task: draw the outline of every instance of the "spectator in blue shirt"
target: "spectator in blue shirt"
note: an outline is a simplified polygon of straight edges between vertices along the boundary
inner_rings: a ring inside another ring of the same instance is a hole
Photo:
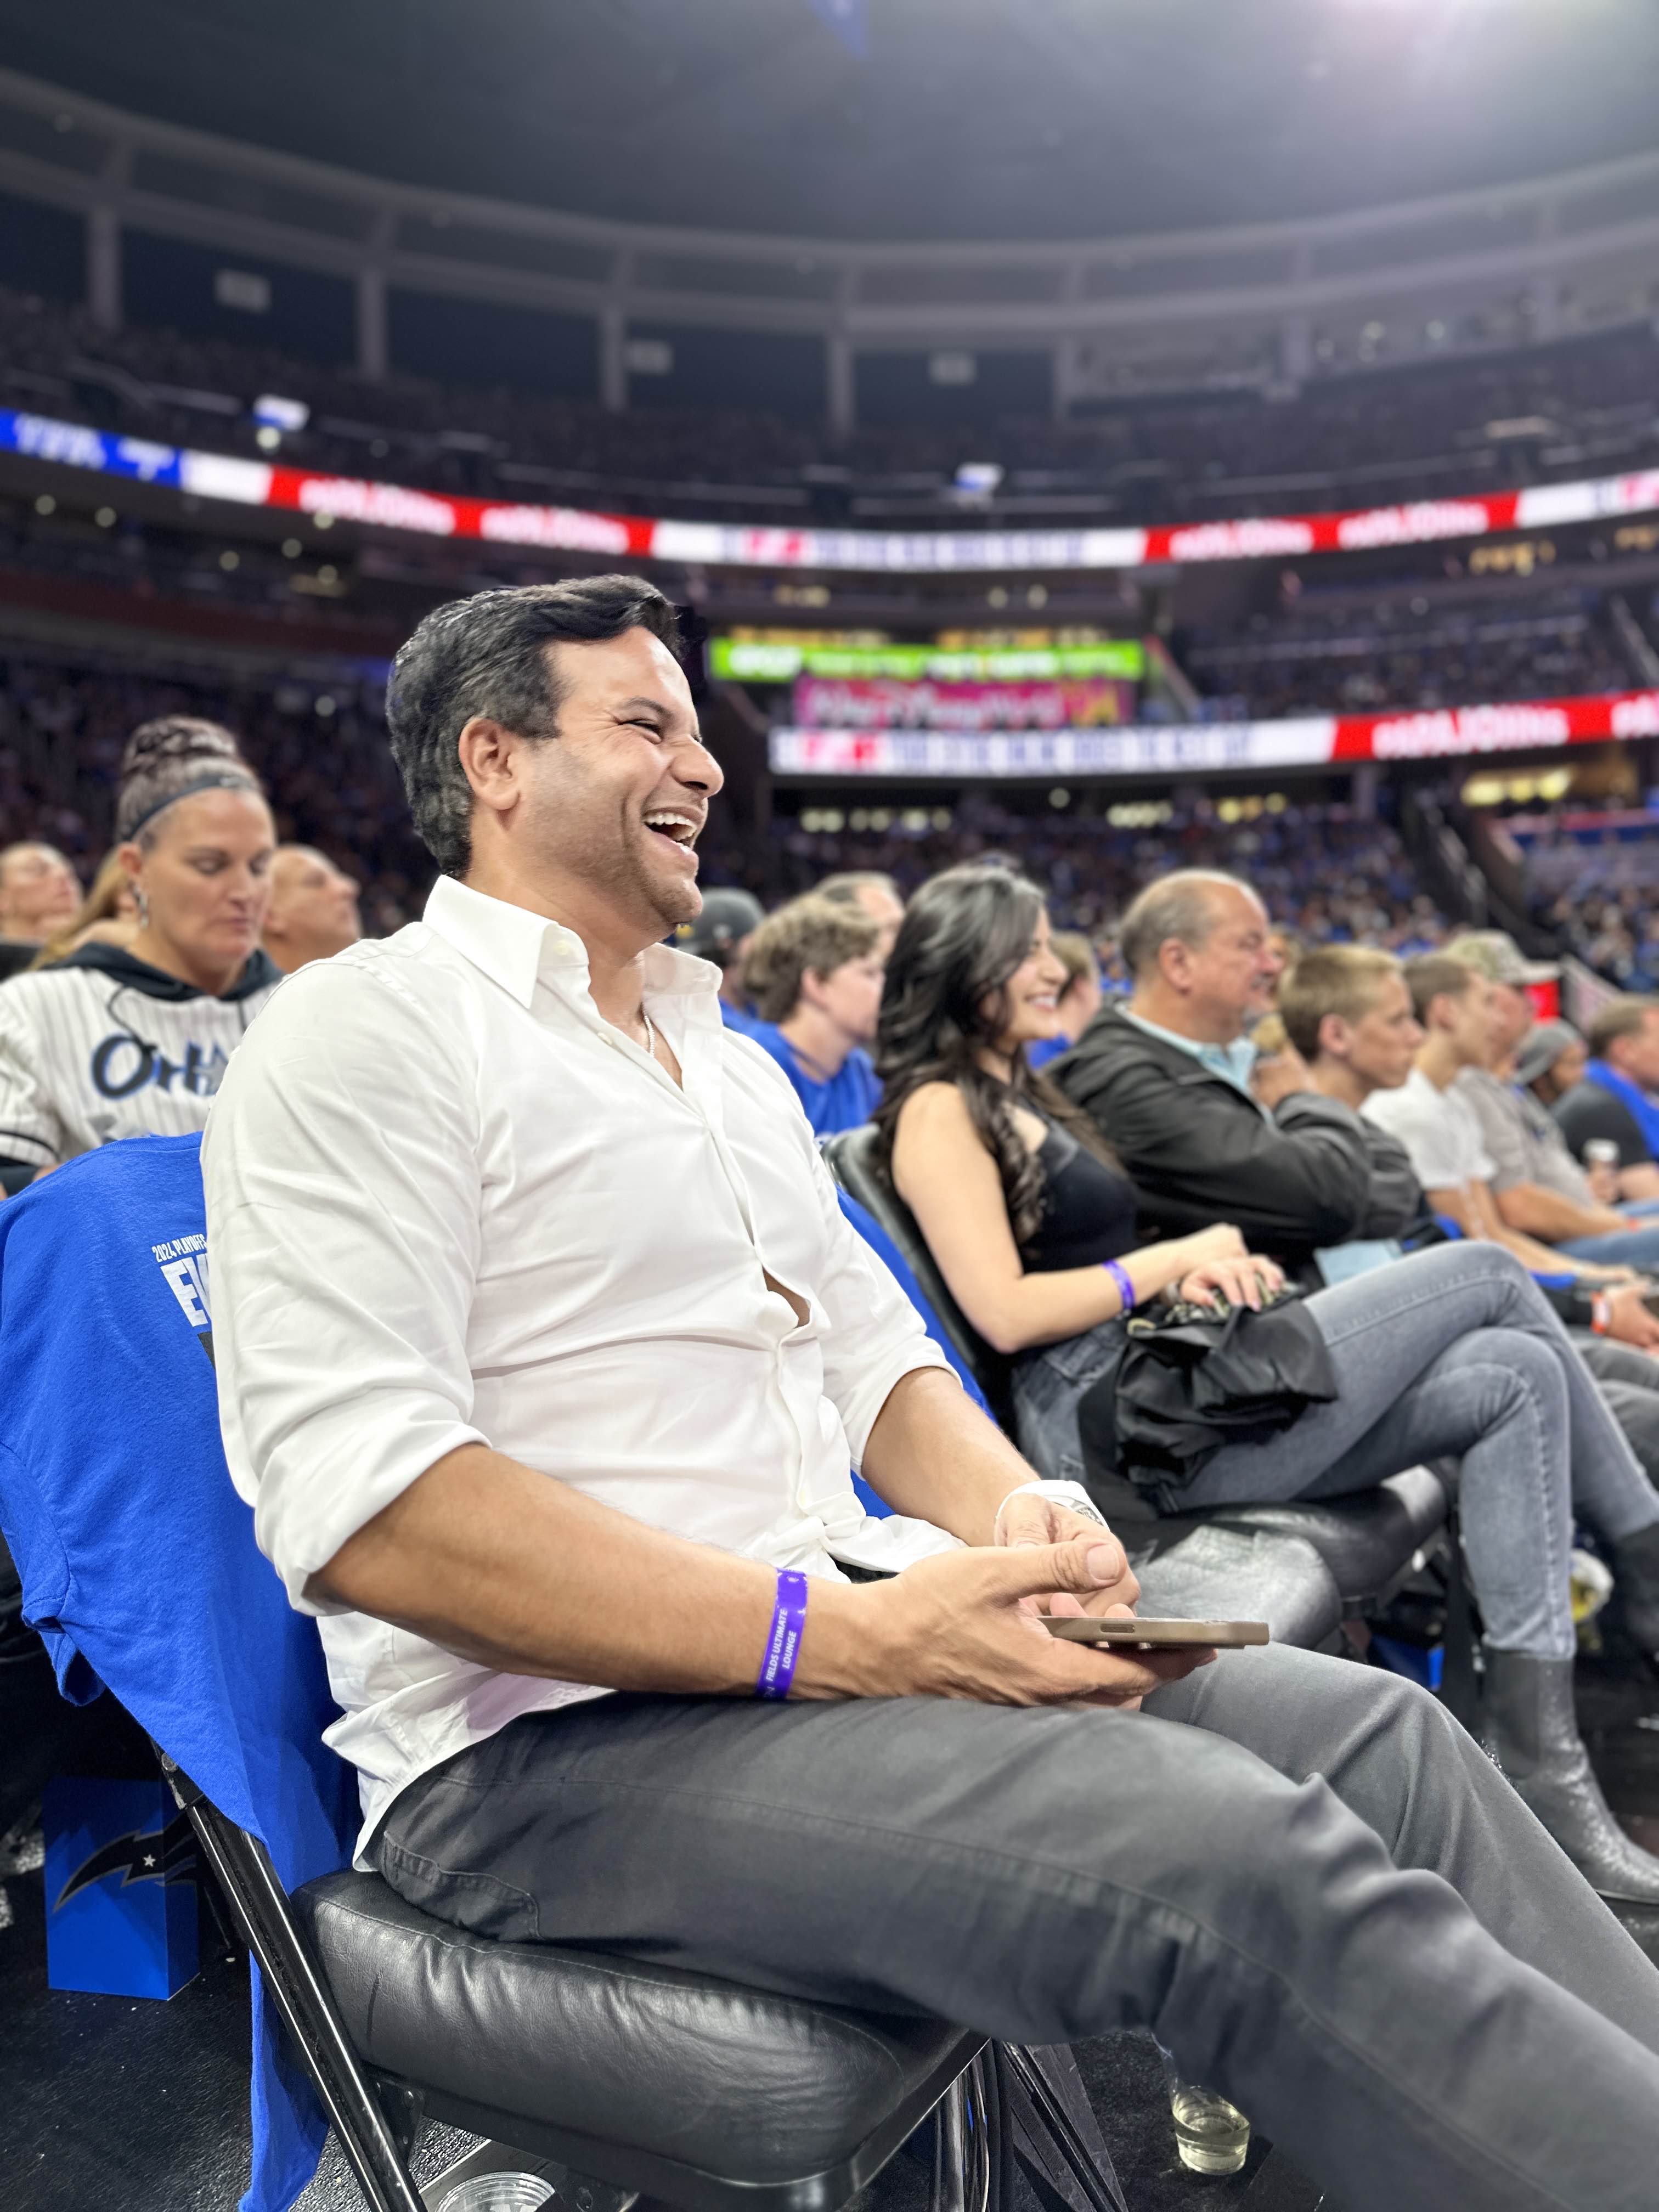
[[[822,1137],[868,1121],[880,1096],[880,1085],[866,1048],[875,1034],[884,977],[880,924],[857,907],[810,894],[789,903],[763,922],[750,945],[744,965],[744,981],[759,1018],[747,1031],[783,1067],[799,1095],[814,1133]]]
[[[1103,995],[1101,975],[1094,949],[1085,936],[1077,933],[1054,933],[1049,942],[1052,953],[1066,969],[1066,979],[1057,1001],[1058,1030],[1053,1036],[1036,1042],[1027,1048],[1027,1065],[1036,1070],[1072,1048],[1099,1007]]]

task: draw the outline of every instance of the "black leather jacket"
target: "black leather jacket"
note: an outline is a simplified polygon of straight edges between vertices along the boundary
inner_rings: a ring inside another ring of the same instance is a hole
[[[1316,1249],[1355,1238],[1401,1237],[1420,1215],[1421,1198],[1403,1150],[1347,1107],[1315,1092],[1292,1093],[1269,1115],[1236,1086],[1178,1048],[1149,1034],[1114,1006],[1097,1014],[1075,1047],[1045,1071],[1093,1119],[1136,1186],[1140,1226],[1151,1238],[1180,1237],[1221,1221],[1236,1224],[1248,1245],[1301,1273]]]

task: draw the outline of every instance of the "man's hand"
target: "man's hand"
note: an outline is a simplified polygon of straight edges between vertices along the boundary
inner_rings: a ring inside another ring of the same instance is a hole
[[[1646,1352],[1659,1354],[1659,1322],[1643,1303],[1646,1285],[1638,1283],[1613,1289],[1607,1294],[1607,1326],[1606,1333],[1609,1337]]]
[[[1279,1051],[1257,1061],[1251,1075],[1251,1088],[1259,1103],[1271,1111],[1289,1095],[1315,1088],[1308,1066],[1295,1048],[1287,1043]]]
[[[1104,1564],[1102,1556],[1109,1547],[1119,1562],[1118,1572],[1103,1580],[1082,1601],[1070,1590],[1057,1589],[1040,1610],[1075,1615],[1081,1613],[1101,1614],[1112,1610],[1133,1610],[1140,1591],[1121,1544],[1103,1521],[1036,1491],[1018,1491],[1005,1501],[997,1516],[994,1540],[998,1547],[1024,1549],[1084,1541],[1093,1547],[1097,1571]]]
[[[823,1615],[822,1637],[816,1650],[812,1606],[809,1604],[796,1682],[798,1694],[949,1697],[1006,1705],[1092,1704],[1113,1707],[1135,1707],[1144,1695],[1214,1659],[1213,1650],[1127,1650],[1066,1642],[1051,1637],[1037,1616],[1070,1598],[1069,1612],[1094,1611],[1102,1595],[1121,1583],[1126,1570],[1121,1546],[1095,1527],[1088,1534],[1063,1544],[970,1547],[924,1559],[890,1580],[838,1594],[843,1603]],[[1107,1606],[1106,1610],[1129,1619],[1127,1605]]]

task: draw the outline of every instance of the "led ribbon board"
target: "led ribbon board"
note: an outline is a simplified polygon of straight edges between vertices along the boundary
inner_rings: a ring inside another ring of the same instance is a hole
[[[1152,773],[1340,765],[1359,761],[1452,757],[1659,735],[1659,690],[1418,713],[1302,717],[1284,720],[976,733],[942,731],[777,728],[769,737],[769,765],[775,775],[819,778],[994,779],[1116,776]]]
[[[647,518],[465,497],[167,446],[14,410],[0,410],[0,450],[109,476],[175,487],[194,496],[436,536],[635,559],[730,567],[904,574],[1092,570],[1340,552],[1539,528],[1659,510],[1659,471],[1469,498],[1443,498],[1368,510],[1139,528],[896,532],[805,530]]]

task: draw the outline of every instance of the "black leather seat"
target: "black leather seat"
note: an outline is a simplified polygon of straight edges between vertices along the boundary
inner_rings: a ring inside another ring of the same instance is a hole
[[[1413,1562],[1448,1519],[1449,1500],[1445,1488],[1427,1467],[1406,1469],[1370,1490],[1339,1501],[1297,1501],[1216,1508],[1205,1514],[1168,1516],[1158,1523],[1174,1539],[1195,1528],[1227,1528],[1304,1540],[1314,1547],[1326,1563],[1340,1593],[1345,1618],[1380,1610],[1412,1571]]]
[[[1182,1516],[1159,1516],[1125,1480],[1115,1483],[1109,1518],[1128,1548],[1151,1606],[1154,1589],[1175,1585],[1150,1580],[1142,1566],[1173,1568],[1174,1558],[1200,1529],[1224,1529],[1264,1539],[1255,1562],[1270,1576],[1257,1606],[1273,1617],[1266,1593],[1274,1579],[1279,1614],[1287,1620],[1321,1618],[1322,1600],[1314,1589],[1303,1589],[1306,1568],[1275,1557],[1271,1547],[1294,1539],[1316,1553],[1338,1597],[1338,1619],[1379,1608],[1410,1572],[1419,1552],[1447,1519],[1449,1504],[1443,1486],[1428,1469],[1415,1467],[1361,1495],[1340,1501],[1237,1504]],[[869,1124],[826,1139],[823,1154],[839,1183],[874,1215],[911,1267],[940,1322],[1002,1425],[1012,1434],[1012,1362],[985,1342],[967,1320],[949,1291],[909,1210],[898,1197],[881,1167],[876,1130]],[[1281,1632],[1274,1621],[1274,1634],[1287,1642],[1323,1641]]]
[[[426,2113],[697,2212],[729,2212],[733,2194],[768,2212],[831,2212],[877,2172],[983,2046],[985,2039],[928,2018],[870,2014],[778,1996],[665,1966],[558,1945],[506,1943],[471,1936],[406,1904],[377,1875],[342,1872],[312,1882],[292,1899],[356,2051],[378,2077],[420,2089]]]
[[[1298,1534],[1200,1524],[1161,1544],[1162,1530],[1119,1529],[1141,1588],[1140,1609],[1148,1618],[1266,1620],[1274,1641],[1312,1650],[1334,1645],[1341,1621],[1350,1613],[1329,1568],[1315,1546]]]

